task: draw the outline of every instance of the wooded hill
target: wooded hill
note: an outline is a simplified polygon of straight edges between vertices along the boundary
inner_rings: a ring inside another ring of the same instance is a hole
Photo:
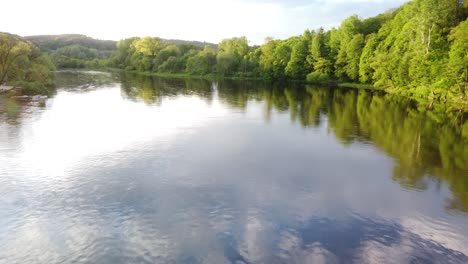
[[[47,35],[27,36],[23,39],[30,41],[38,46],[42,52],[44,52],[51,57],[58,68],[82,68],[89,67],[93,68],[100,67],[105,67],[108,60],[117,47],[117,41],[109,40],[101,40],[78,34],[64,34],[62,35]],[[216,44],[196,41],[174,40],[163,40],[162,41],[168,44],[183,45],[191,45],[203,48],[206,44],[216,48]]]

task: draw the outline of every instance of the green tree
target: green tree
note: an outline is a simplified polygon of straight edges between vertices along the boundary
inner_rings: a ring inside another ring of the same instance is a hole
[[[0,33],[0,85],[4,84],[7,81],[14,78],[14,75],[18,75],[20,68],[16,63],[27,59],[28,55],[30,55],[32,50],[30,45],[22,41],[18,38],[14,36],[4,33]]]
[[[246,37],[235,38],[227,39],[222,40],[218,46],[217,63],[217,72],[222,75],[227,75],[225,76],[233,75],[241,70],[245,71],[246,67],[246,57],[249,51],[248,42]]]
[[[223,76],[230,76],[234,74],[238,69],[240,64],[239,62],[239,58],[233,53],[223,52],[219,52],[217,55],[216,59],[217,65],[216,63],[216,68],[218,73]]]
[[[134,37],[134,38],[123,39],[123,40],[118,41],[116,45],[117,49],[112,55],[110,61],[111,59],[111,65],[118,68],[123,69],[131,69],[132,67],[130,60],[132,56],[135,52],[135,48],[133,44],[135,41],[139,39],[139,38]]]
[[[193,56],[188,59],[186,67],[186,71],[191,74],[196,74],[203,75],[214,72],[214,67],[216,63],[216,55],[214,49],[210,46],[205,46],[204,50]]]
[[[456,84],[460,92],[464,95],[468,84],[468,20],[466,20],[458,25],[458,26],[452,29],[451,33],[449,38],[451,42],[451,46],[449,54],[449,64],[448,62],[449,75],[452,81],[451,84]]]
[[[293,79],[300,80],[304,80],[307,73],[310,72],[311,68],[308,62],[307,63],[307,58],[309,54],[310,38],[309,34],[305,34],[296,40],[292,47],[291,56],[289,61],[285,69],[285,74]]]
[[[175,45],[169,45],[159,51],[153,61],[153,70],[158,70],[159,66],[165,62],[170,58],[172,57],[176,58],[181,56],[181,52],[179,48]],[[173,58],[171,62],[175,62]]]
[[[347,65],[351,63],[352,64],[355,62],[354,57],[355,54],[348,55],[348,52],[352,50],[348,47],[350,43],[355,37],[355,35],[360,34],[361,22],[357,15],[353,15],[342,22],[341,26],[337,32],[334,37],[337,46],[333,48],[338,50],[335,65],[335,73],[336,77],[343,79],[347,77]],[[356,43],[360,40],[356,39],[354,43]],[[353,47],[353,51],[354,49],[357,47]],[[351,68],[354,66],[351,64]],[[352,79],[349,75],[348,77]]]
[[[345,70],[346,74],[350,79],[354,81],[358,81],[359,77],[359,69],[360,59],[362,51],[364,44],[364,36],[361,34],[356,34],[351,41],[347,46],[346,55],[347,65],[346,63]]]
[[[248,53],[249,49],[248,44],[248,40],[244,37],[236,37],[229,39],[225,39],[220,42],[218,46],[218,51],[221,53],[230,53],[234,54],[237,58],[243,58]]]
[[[307,58],[308,61],[310,65],[314,65],[316,61],[320,58],[326,58],[330,56],[330,52],[327,46],[326,45],[327,39],[326,33],[325,33],[323,28],[320,28],[318,31],[313,33],[312,36],[310,47],[310,52]]]
[[[145,38],[137,39],[133,42],[133,46],[135,47],[135,51],[142,54],[146,56],[154,57],[157,55],[159,51],[163,49],[164,45],[161,39],[156,37],[155,38],[149,37],[143,37]]]
[[[378,39],[377,34],[373,33],[369,35],[368,34],[366,43],[362,51],[359,64],[359,80],[364,83],[371,83],[374,72],[373,67],[372,69],[371,64],[374,58],[374,53],[376,48],[378,44]]]

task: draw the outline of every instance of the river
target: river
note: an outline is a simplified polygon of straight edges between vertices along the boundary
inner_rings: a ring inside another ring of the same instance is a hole
[[[426,106],[380,92],[295,85],[274,85],[256,82],[185,80],[94,72],[58,72],[56,95],[42,102],[6,102],[0,115],[0,263],[363,263],[468,263],[468,124],[463,113],[443,111],[442,107],[426,110]]]

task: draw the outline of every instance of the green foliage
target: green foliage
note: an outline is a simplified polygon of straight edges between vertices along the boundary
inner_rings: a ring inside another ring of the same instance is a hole
[[[451,44],[449,55],[448,70],[449,72],[450,84],[455,85],[459,92],[464,95],[468,86],[468,19],[457,26],[458,27],[453,28],[449,37]]]
[[[146,56],[155,57],[158,53],[158,52],[162,50],[163,46],[163,44],[160,38],[145,37],[140,39],[135,40],[132,44],[134,46],[136,54],[141,54]]]
[[[378,39],[377,34],[373,33],[369,35],[368,35],[366,43],[362,51],[359,64],[359,80],[363,83],[371,83],[374,72],[373,67],[372,69],[371,64],[373,60],[375,55],[374,54],[376,48],[378,44]]]
[[[191,74],[204,75],[211,73],[214,71],[214,67],[216,63],[216,57],[214,49],[210,46],[205,46],[204,50],[200,52],[196,55],[189,58],[187,62],[186,69],[187,72]]]
[[[346,51],[346,64],[344,67],[346,74],[348,78],[354,81],[358,81],[359,73],[359,69],[360,59],[362,51],[362,49],[364,45],[364,36],[361,34],[356,34],[351,41],[347,46]]]
[[[238,70],[240,63],[239,65],[239,60],[234,53],[226,52],[220,52],[217,54],[216,61],[216,67],[217,73],[223,76],[230,76],[234,74]]]
[[[297,40],[293,45],[290,59],[285,69],[286,75],[293,79],[299,80],[304,79],[306,75],[311,69],[310,65],[307,60],[309,54],[310,38],[307,34]]]
[[[258,61],[261,74],[264,79],[274,80],[283,79],[286,77],[286,68],[289,62],[291,54],[291,48],[286,41],[267,39],[265,44],[259,48],[259,52]]]
[[[29,94],[36,93],[47,94],[53,84],[53,74],[54,66],[49,58],[41,54],[37,47],[32,44],[21,39],[19,37],[4,33],[0,33],[0,85],[7,83],[7,84],[22,87],[24,92]]]
[[[320,28],[318,31],[313,34],[311,42],[311,47],[310,52],[309,63],[312,64],[319,58],[320,58],[324,57],[328,55],[329,51],[326,45],[326,36],[323,28]]]
[[[218,53],[216,59],[217,63],[216,67],[217,73],[223,76],[231,76],[235,74],[246,70],[246,61],[249,50],[248,42],[245,37],[235,38],[222,40],[218,47]]]

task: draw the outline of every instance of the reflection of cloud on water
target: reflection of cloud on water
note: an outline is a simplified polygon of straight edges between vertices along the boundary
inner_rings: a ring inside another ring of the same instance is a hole
[[[314,242],[309,245],[305,245],[299,234],[293,230],[286,230],[281,233],[277,247],[278,247],[278,257],[281,261],[283,263],[339,263],[337,256],[323,247],[320,242]]]
[[[401,232],[401,240],[397,243],[388,245],[380,243],[376,241],[364,241],[360,249],[356,255],[356,263],[393,263],[397,264],[402,263],[414,263],[415,261],[419,263],[465,263],[468,261],[468,257],[459,252],[451,250],[429,240],[422,239],[420,236],[407,230]]]
[[[423,223],[406,226],[384,221],[379,222],[361,217],[334,219],[310,216],[306,219],[301,215],[302,222],[294,218],[302,213],[300,208],[285,208],[290,212],[278,219],[273,212],[282,210],[287,204],[259,204],[255,197],[266,191],[256,184],[256,190],[251,189],[242,193],[242,185],[218,191],[218,184],[206,183],[195,188],[171,182],[161,186],[146,179],[137,177],[136,188],[126,193],[119,182],[128,176],[124,173],[120,174],[116,171],[111,173],[116,179],[110,182],[104,177],[93,182],[85,182],[81,187],[71,186],[46,208],[42,204],[39,212],[32,209],[38,218],[37,222],[26,221],[5,239],[8,246],[2,246],[4,259],[21,256],[25,251],[17,251],[26,243],[34,256],[40,248],[42,256],[47,257],[49,263],[59,262],[61,256],[66,255],[73,259],[81,259],[84,251],[89,262],[116,263],[126,260],[132,262],[139,260],[144,263],[159,262],[232,263],[316,263],[339,263],[349,259],[357,263],[379,263],[383,260],[406,264],[415,256],[422,259],[429,255],[434,262],[450,260],[454,263],[462,263],[468,259],[452,250],[453,244],[466,245],[459,237],[450,236],[454,230],[446,229],[441,231],[448,240],[454,240],[443,247],[435,237],[427,237],[419,233],[434,234],[439,227],[430,225],[421,231],[415,228]],[[287,186],[278,196],[286,195],[292,201],[304,201],[304,208],[310,205],[308,196],[302,192],[294,192],[293,186]],[[84,175],[74,175],[77,182],[71,185],[79,184]],[[95,171],[94,175],[102,175],[106,168]],[[98,190],[92,190],[91,185],[101,186]],[[99,205],[95,211],[93,205]],[[13,236],[16,243],[11,243]]]
[[[442,220],[436,220],[425,217],[419,216],[404,218],[401,220],[401,224],[405,230],[408,230],[418,235],[424,240],[431,241],[449,249],[460,252],[468,256],[468,237],[462,232],[457,232],[450,223]],[[459,224],[464,228],[463,227],[463,223]],[[467,226],[465,224],[465,229]]]

